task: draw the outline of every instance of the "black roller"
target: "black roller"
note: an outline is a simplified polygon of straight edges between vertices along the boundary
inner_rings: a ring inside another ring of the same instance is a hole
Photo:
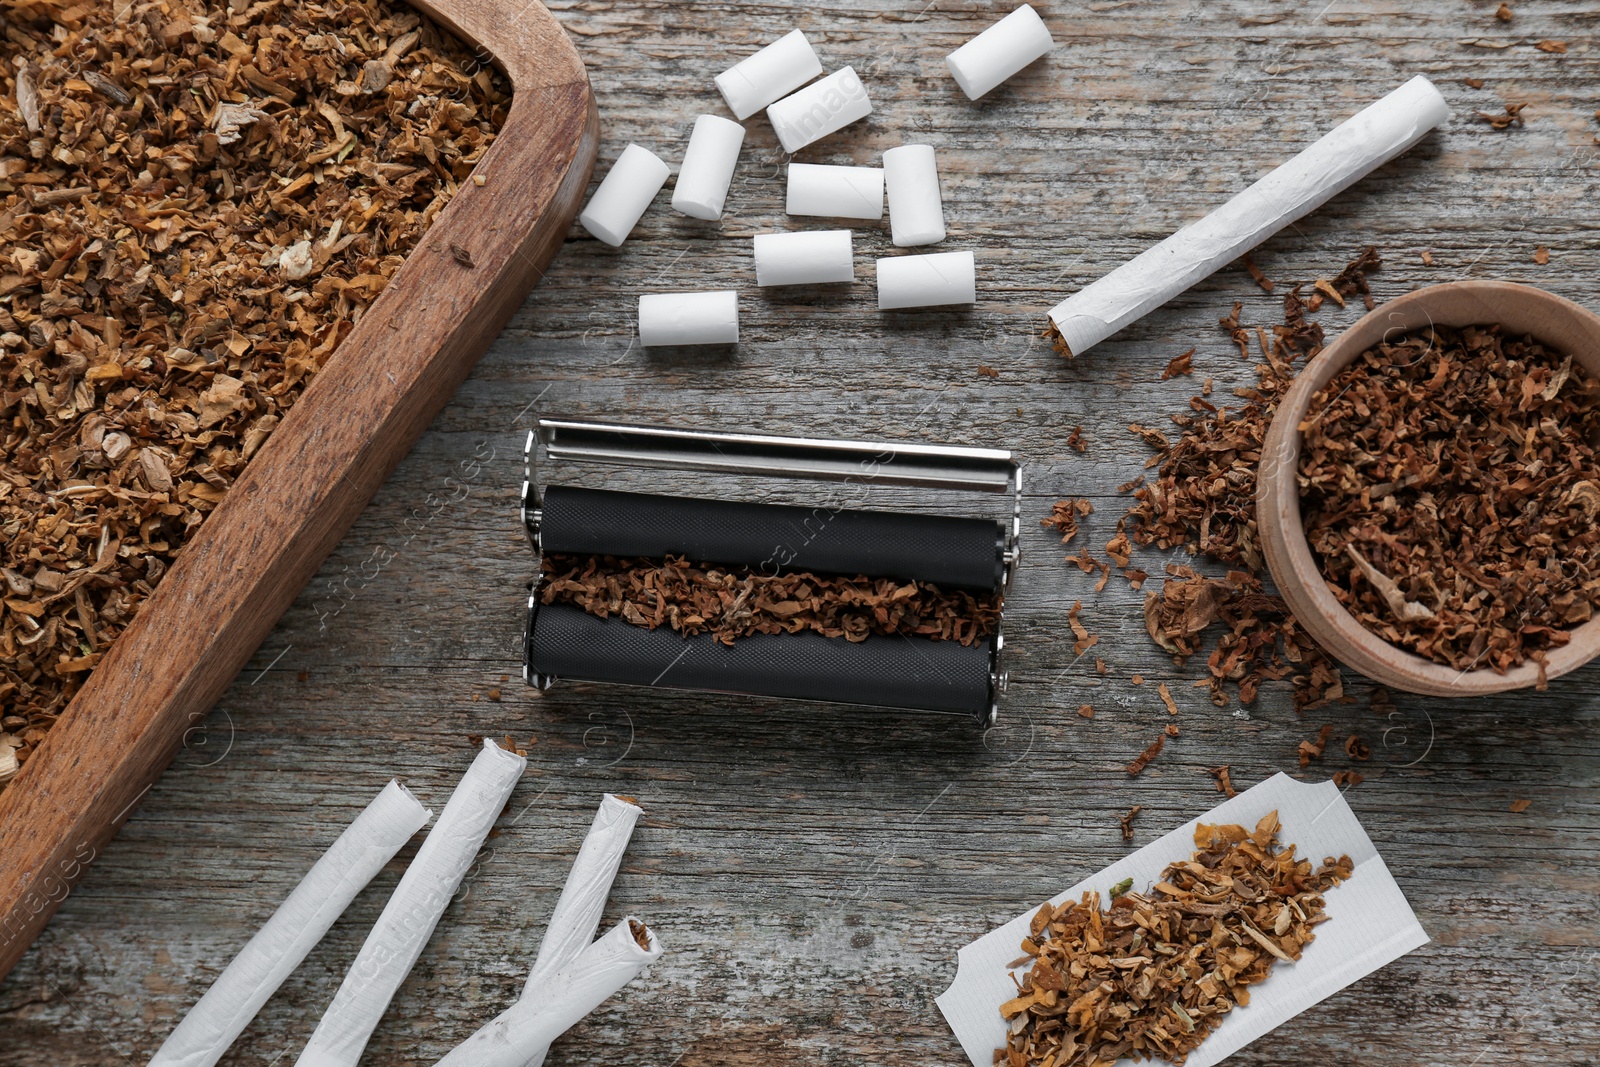
[[[535,606],[530,618],[526,649],[530,670],[554,678],[739,693],[962,714],[987,722],[992,704],[993,638],[977,647],[924,638],[871,636],[860,644],[811,632],[741,637],[728,647],[707,634],[686,637],[668,628],[648,629],[616,618],[600,619],[571,604]]]
[[[995,520],[685,498],[552,486],[543,495],[540,541],[544,552],[649,557],[680,554],[695,562],[747,566],[763,574],[798,571],[922,580],[942,587],[998,591],[1004,574],[1004,527]]]

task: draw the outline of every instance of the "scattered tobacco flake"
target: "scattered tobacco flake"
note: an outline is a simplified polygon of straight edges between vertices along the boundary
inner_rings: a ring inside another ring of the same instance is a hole
[[[1298,747],[1299,767],[1306,768],[1312,760],[1321,758],[1334,731],[1334,727],[1330,723],[1321,727],[1317,738],[1300,742]]]
[[[1144,679],[1142,675],[1138,674],[1135,674],[1130,677],[1130,683],[1135,686],[1142,686],[1144,683]]]
[[[1525,811],[1532,805],[1532,799],[1517,799],[1510,804],[1509,809],[1512,813],[1521,813]]]
[[[1168,380],[1176,376],[1193,374],[1193,357],[1196,350],[1192,348],[1170,360],[1161,374],[1161,380]]]
[[[1127,841],[1132,841],[1134,837],[1133,822],[1142,810],[1142,805],[1133,805],[1126,814],[1120,817],[1119,822],[1122,840]]]
[[[1540,246],[1535,249],[1533,256],[1533,261],[1538,265],[1547,265],[1551,256],[1548,247]]]
[[[1081,656],[1099,642],[1099,637],[1089,633],[1079,618],[1082,608],[1081,601],[1076,601],[1068,613],[1068,621],[1075,635],[1075,651],[1077,655]]]
[[[1473,77],[1467,77],[1462,79],[1464,84],[1473,89],[1482,89],[1485,84],[1484,79]]]
[[[1332,777],[1334,784],[1342,789],[1361,784],[1366,779],[1362,773],[1353,769],[1348,769],[1335,772]]]
[[[1255,264],[1250,255],[1247,253],[1241,256],[1241,262],[1251,277],[1262,290],[1268,293],[1275,292],[1275,284],[1267,278],[1259,266]]]
[[[1513,9],[1507,4],[1501,3],[1494,13],[1494,17],[1499,21],[1508,23],[1512,21],[1514,16]]]
[[[1104,909],[1099,893],[1085,893],[1079,901],[1041,907],[1020,946],[1031,966],[1018,983],[1018,995],[999,1007],[1009,1033],[994,1062],[1003,1067],[1104,1067],[1124,1058],[1157,1059],[1179,1066],[1234,1009],[1249,1003],[1249,986],[1265,980],[1277,960],[1297,961],[1315,936],[1315,927],[1326,920],[1324,893],[1354,874],[1350,857],[1327,858],[1320,867],[1295,856],[1295,846],[1277,847],[1278,816],[1272,811],[1251,831],[1236,825],[1197,825],[1192,857],[1171,863],[1147,895],[1118,884]]]
[[[1513,104],[1506,104],[1503,114],[1479,111],[1478,115],[1496,130],[1504,130],[1513,125],[1519,126],[1525,126],[1525,120],[1522,115],[1522,111],[1528,106],[1527,102]]]
[[[1130,776],[1138,776],[1162,750],[1167,739],[1165,733],[1159,735],[1143,752],[1127,765],[1125,769]]]
[[[1068,562],[1075,564],[1085,574],[1094,572],[1101,564],[1090,555],[1086,546],[1081,546],[1078,554],[1067,558]]]
[[[977,373],[981,376],[996,379],[1001,375],[999,369],[984,365],[977,366]]]
[[[1092,719],[1095,717],[1095,711],[1092,705],[1088,704],[1084,704],[1079,707],[1077,713],[1081,718]]]
[[[1158,683],[1158,693],[1164,704],[1169,715],[1176,716],[1179,714],[1179,708],[1168,686],[1165,682]]]
[[[1555,54],[1565,54],[1568,50],[1568,46],[1566,42],[1557,40],[1548,40],[1540,40],[1534,47],[1543,52]]]
[[[1103,675],[1108,673],[1109,668],[1105,660],[1100,657],[1096,657],[1096,670],[1098,674]]]
[[[1164,728],[1165,735],[1170,738],[1176,738],[1180,736],[1181,732],[1179,727],[1176,723],[1168,723]]]
[[[1083,426],[1080,424],[1075,426],[1069,435],[1066,444],[1075,451],[1081,454],[1087,453],[1088,449],[1088,445],[1083,436]]]
[[[450,253],[454,261],[463,268],[474,269],[476,265],[468,249],[458,243],[452,242],[448,244]]]
[[[1333,593],[1366,628],[1391,643],[1462,671],[1485,667],[1501,673],[1568,643],[1571,628],[1589,620],[1600,601],[1600,467],[1593,442],[1600,440],[1600,383],[1569,355],[1493,325],[1434,329],[1398,336],[1365,352],[1313,398],[1304,424],[1299,473],[1306,536]]]
[[[1086,498],[1070,498],[1058,501],[1053,505],[1051,514],[1040,522],[1042,526],[1053,528],[1062,534],[1061,543],[1067,544],[1080,532],[1079,519],[1094,512],[1092,501]]]
[[[712,564],[693,564],[680,557],[649,559],[551,553],[544,556],[541,604],[571,603],[600,618],[616,617],[650,629],[665,626],[686,636],[708,632],[725,645],[747,635],[811,631],[860,643],[872,635],[911,635],[972,645],[996,632],[1000,609],[1000,595],[941,590],[931,583],[859,576],[825,576],[802,571],[770,576]]]
[[[511,101],[505,76],[407,5],[375,2],[170,0],[140,5],[17,0],[6,5],[0,83],[14,106],[0,108],[0,506],[0,559],[12,604],[0,626],[0,703],[28,721],[16,756],[24,761],[181,550],[415,247],[491,143]]]
[[[1346,754],[1353,759],[1361,761],[1369,760],[1371,756],[1371,746],[1357,734],[1351,734],[1347,739],[1344,746]]]
[[[1237,796],[1238,792],[1231,780],[1231,768],[1228,764],[1207,769],[1209,774],[1216,780],[1216,790],[1223,793],[1229,798]]]
[[[1433,258],[1431,252],[1427,250],[1423,250],[1420,254],[1420,258],[1424,266],[1433,266]]]

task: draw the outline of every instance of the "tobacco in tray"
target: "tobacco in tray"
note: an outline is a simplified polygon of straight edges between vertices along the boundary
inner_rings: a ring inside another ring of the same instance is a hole
[[[1298,471],[1305,534],[1335,595],[1365,627],[1392,643],[1459,670],[1487,668],[1502,672],[1530,660],[1541,665],[1600,604],[1600,469],[1594,445],[1600,438],[1600,383],[1568,354],[1491,324],[1454,329],[1439,327],[1388,340],[1365,352],[1313,397],[1305,422]]]
[[[994,633],[999,623],[1000,595],[942,589],[928,582],[798,572],[766,575],[739,568],[692,563],[678,556],[653,559],[551,553],[542,558],[541,604],[571,603],[600,618],[617,616],[630,623],[652,629],[665,626],[686,636],[708,632],[725,645],[748,635],[810,631],[859,643],[872,635],[911,635],[972,645]]]
[[[369,306],[487,148],[509,105],[510,86],[495,69],[403,4],[301,0],[74,4],[11,0],[0,15],[0,420],[0,557],[7,599],[0,627],[0,737],[24,760],[245,464]]]
[[[1279,819],[1275,811],[1265,815],[1252,831],[1237,825],[1197,825],[1192,857],[1169,865],[1148,894],[1115,891],[1107,908],[1098,893],[1039,910],[1021,947],[1031,965],[1018,984],[1018,995],[999,1008],[1008,1028],[1007,1045],[995,1051],[995,1063],[1011,1067],[1108,1067],[1123,1058],[1158,1059],[1180,1066],[1235,1007],[1249,1005],[1249,986],[1265,980],[1276,961],[1296,962],[1325,916],[1323,893],[1354,873],[1350,857],[1329,858],[1319,867],[1295,856],[1294,846],[1276,847]]]

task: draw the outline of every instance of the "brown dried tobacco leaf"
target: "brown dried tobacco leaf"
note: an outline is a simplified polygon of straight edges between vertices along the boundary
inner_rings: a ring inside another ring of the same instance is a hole
[[[1077,655],[1081,656],[1099,642],[1099,637],[1089,633],[1079,618],[1082,608],[1081,601],[1075,601],[1067,616],[1070,625],[1075,635],[1075,651]]]
[[[1069,562],[1075,564],[1084,574],[1091,573],[1101,565],[1090,555],[1086,546],[1081,546],[1078,554],[1067,558]]]
[[[1238,792],[1231,781],[1231,768],[1228,764],[1210,768],[1207,771],[1216,779],[1216,789],[1230,798],[1237,796]]]
[[[1018,983],[1018,995],[999,1007],[1007,1026],[1007,1043],[993,1058],[999,1067],[1107,1067],[1124,1058],[1157,1059],[1179,1066],[1236,1007],[1249,1004],[1249,986],[1265,980],[1277,960],[1297,961],[1326,917],[1324,893],[1354,874],[1350,857],[1327,858],[1320,867],[1295,856],[1294,845],[1277,848],[1278,817],[1272,811],[1251,831],[1240,826],[1199,824],[1195,832],[1195,851],[1189,859],[1171,863],[1148,894],[1129,891],[1116,896],[1104,910],[1098,893],[1039,910],[1021,947],[1029,969]]]
[[[1532,805],[1532,799],[1517,799],[1511,803],[1508,810],[1514,813],[1521,813],[1525,811]]]
[[[1196,350],[1192,348],[1170,360],[1162,372],[1160,380],[1168,380],[1176,376],[1192,374],[1193,370],[1192,360]]]
[[[1132,841],[1134,837],[1133,822],[1142,810],[1142,805],[1133,805],[1128,812],[1119,818],[1119,822],[1122,840],[1127,841]]]
[[[1504,130],[1513,125],[1525,126],[1525,120],[1522,115],[1522,111],[1528,106],[1528,102],[1513,104],[1505,104],[1503,115],[1487,112],[1478,112],[1479,116],[1497,130]]]
[[[1466,77],[1462,79],[1464,84],[1473,89],[1482,89],[1485,84],[1484,79],[1473,77]]]
[[[1513,11],[1509,5],[1505,3],[1501,3],[1494,13],[1494,17],[1499,21],[1504,22],[1512,22],[1514,15]]]
[[[1555,54],[1566,54],[1568,50],[1568,44],[1563,41],[1546,39],[1539,41],[1535,47],[1539,50],[1543,52]]]
[[[1533,255],[1533,261],[1538,265],[1548,265],[1550,257],[1550,251],[1547,247],[1542,246],[1537,247]]]
[[[1356,760],[1365,761],[1371,758],[1371,749],[1369,744],[1357,734],[1351,734],[1347,739],[1344,746],[1346,754]]]
[[[1492,325],[1400,335],[1362,355],[1312,400],[1305,424],[1299,472],[1306,535],[1333,592],[1364,626],[1393,644],[1462,671],[1483,667],[1502,672],[1563,646],[1600,603],[1600,463],[1593,443],[1600,438],[1600,382],[1569,356]]]
[[[1307,740],[1299,743],[1298,750],[1299,766],[1304,769],[1312,760],[1321,758],[1334,731],[1334,727],[1330,724],[1326,724],[1320,729],[1317,737],[1313,740]]]
[[[1365,780],[1365,776],[1360,772],[1353,769],[1336,771],[1332,776],[1332,780],[1336,786],[1342,789],[1360,784]]]
[[[1079,532],[1079,518],[1093,513],[1094,508],[1091,501],[1086,498],[1071,498],[1063,500],[1058,500],[1053,506],[1051,514],[1039,523],[1043,526],[1055,529],[1062,534],[1061,543],[1069,543]]]
[[[1179,714],[1179,708],[1166,682],[1162,682],[1158,684],[1158,693],[1166,708],[1169,715],[1176,716]]]
[[[1066,444],[1075,451],[1081,454],[1087,453],[1088,449],[1088,445],[1083,436],[1083,426],[1080,424],[1075,426],[1069,435]]]
[[[1251,277],[1262,290],[1271,294],[1275,289],[1275,285],[1254,262],[1250,255],[1247,253],[1241,256],[1241,262]]]
[[[1155,740],[1132,761],[1124,768],[1130,776],[1138,776],[1163,749],[1167,738],[1164,733],[1158,736]]]
[[[977,373],[981,376],[996,379],[1001,375],[999,369],[984,365],[977,366]]]
[[[1095,716],[1095,711],[1092,705],[1088,704],[1082,704],[1076,713],[1081,717],[1087,719],[1093,719]]]
[[[680,557],[649,559],[551,553],[543,558],[544,579],[540,594],[543,604],[569,603],[603,619],[615,615],[632,624],[652,629],[665,626],[686,636],[708,632],[728,646],[744,635],[813,632],[858,643],[873,635],[911,635],[972,645],[996,632],[1000,610],[999,595],[942,590],[931,583],[859,576],[836,576],[797,572],[773,576],[710,564],[693,564]]]
[[[160,4],[76,4],[14,0],[5,9],[0,84],[16,106],[0,105],[0,564],[17,576],[0,628],[0,704],[27,721],[22,761],[66,705],[96,659],[126,627],[178,552],[379,293],[486,150],[510,103],[505,77],[406,5],[371,2],[168,0]],[[357,87],[364,64],[381,59],[395,75],[380,93]]]
[[[1131,561],[1132,545],[1125,531],[1125,519],[1119,519],[1115,535],[1104,547],[1107,554],[1113,562],[1120,568],[1127,568]]]

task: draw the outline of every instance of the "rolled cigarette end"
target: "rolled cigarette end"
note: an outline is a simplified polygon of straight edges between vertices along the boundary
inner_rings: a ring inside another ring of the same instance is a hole
[[[883,170],[888,200],[893,244],[897,246],[918,246],[942,241],[946,235],[934,148],[926,145],[907,145],[887,150],[883,155]]]
[[[703,115],[697,118],[682,163],[672,199],[672,206],[681,213],[697,218],[711,220],[720,218],[745,134],[744,126],[717,116]]]
[[[829,230],[757,235],[753,237],[755,267],[759,286],[775,286],[821,284],[854,281],[851,230]]]
[[[863,83],[852,67],[845,67],[831,75],[774,103],[767,108],[767,115],[785,151],[791,154],[827,135],[870,114],[872,107]]]
[[[974,303],[976,298],[974,253],[968,251],[882,258],[877,260],[878,306],[880,310],[942,305]]]
[[[882,217],[884,209],[884,172],[881,168],[790,163],[787,170],[786,212],[795,215],[875,220]]]
[[[732,290],[688,293],[646,294],[639,297],[639,337],[642,346],[733,344],[739,340],[737,292]]]
[[[1032,6],[1025,3],[946,57],[947,65],[958,84],[969,98],[977,100],[1047,53],[1054,45],[1047,26]]]
[[[814,50],[802,31],[796,29],[720,74],[713,80],[737,119],[741,121],[785,96],[822,73],[823,68]]]
[[[1352,117],[1202,219],[1182,229],[1052,308],[1049,315],[1069,353],[1080,354],[1245,253],[1285,226],[1309,213],[1380,165],[1410,148],[1451,115],[1447,103],[1431,81],[1419,75]]]
[[[639,920],[629,916],[564,966],[550,974],[525,996],[450,1052],[436,1067],[520,1067],[543,1056],[553,1041],[638,975],[643,968],[661,955],[662,948],[652,932]]]
[[[648,149],[630,143],[616,161],[579,217],[579,221],[592,236],[613,248],[622,245],[670,174],[668,165]]]
[[[428,820],[431,813],[398,783],[391,781],[326,851],[260,930],[252,937],[157,1051],[149,1067],[213,1067],[281,984],[303,960],[360,891]]]
[[[411,970],[523,772],[526,760],[486,740],[397,886],[296,1063],[298,1067],[354,1067],[393,996]]]

